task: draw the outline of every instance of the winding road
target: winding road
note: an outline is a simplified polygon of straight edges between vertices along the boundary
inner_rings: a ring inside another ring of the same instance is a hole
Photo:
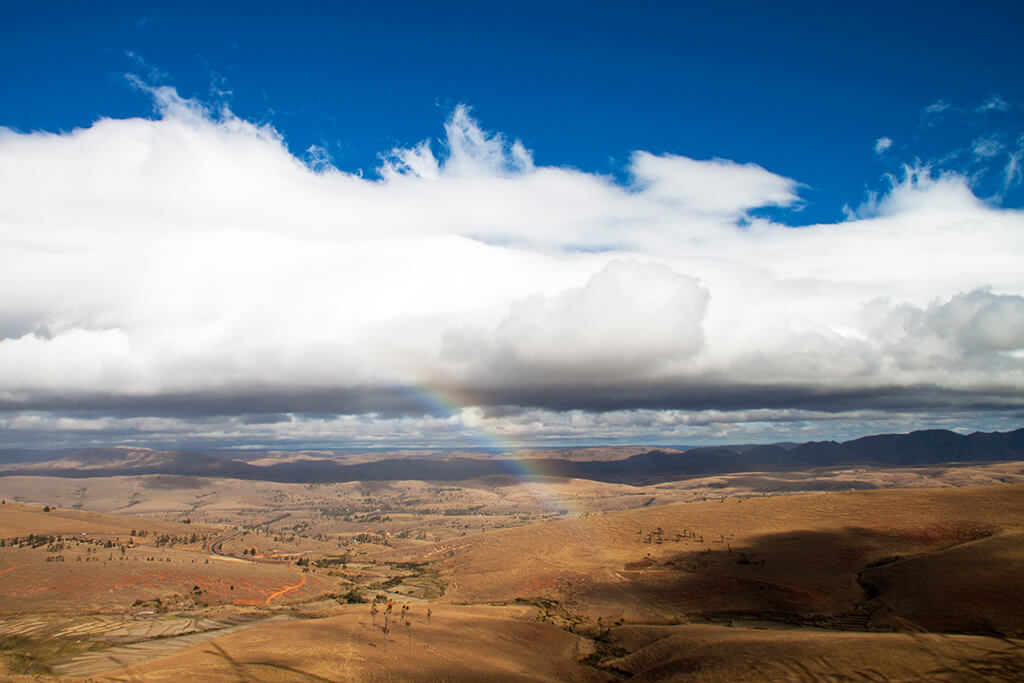
[[[237,531],[229,535],[215,540],[211,542],[208,549],[211,554],[223,557],[228,557],[221,552],[221,544],[226,541],[243,534],[245,531]]]

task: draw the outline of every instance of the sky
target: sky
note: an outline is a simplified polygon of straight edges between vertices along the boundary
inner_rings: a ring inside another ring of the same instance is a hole
[[[1024,427],[1024,62],[1018,42],[1024,7],[1017,3],[518,3],[492,7],[466,3],[313,4],[63,3],[4,3],[0,34],[0,448],[131,444],[166,447],[348,448],[740,443],[834,439],[926,428],[992,431]]]

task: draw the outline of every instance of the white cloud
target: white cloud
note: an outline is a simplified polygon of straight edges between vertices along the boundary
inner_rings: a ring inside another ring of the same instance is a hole
[[[790,206],[798,201],[798,184],[792,180],[769,172],[755,164],[741,165],[728,160],[699,161],[673,155],[657,156],[644,151],[633,154],[631,169],[636,186],[649,198],[662,200],[672,204],[682,211],[730,217],[739,215],[752,209],[769,206]]]
[[[276,131],[181,98],[173,89],[142,84],[159,108],[157,119],[104,120],[66,134],[0,132],[0,291],[14,294],[0,298],[0,400],[13,411],[42,411],[48,407],[135,406],[159,419],[179,397],[212,396],[209,411],[242,412],[239,396],[286,403],[289,396],[320,393],[356,398],[394,387],[443,387],[466,406],[523,402],[588,411],[604,402],[673,403],[713,408],[718,397],[751,386],[778,389],[770,409],[785,409],[784,391],[877,391],[896,385],[1021,394],[1020,349],[1005,347],[988,311],[1018,310],[1006,303],[977,303],[978,338],[946,333],[928,307],[938,300],[960,308],[986,290],[1007,298],[1024,295],[1024,217],[1017,211],[991,209],[973,195],[964,176],[913,166],[841,224],[793,228],[752,216],[757,207],[799,205],[799,183],[752,164],[635,152],[628,185],[578,170],[536,165],[522,144],[482,129],[462,106],[453,113],[440,146],[426,142],[388,152],[376,180],[342,172],[312,149],[316,169],[290,154]],[[890,309],[924,320],[909,338],[894,336]],[[961,359],[932,365],[905,359],[913,343],[935,348],[934,357]],[[891,301],[880,315],[865,315],[868,301]],[[369,399],[352,413],[382,411]],[[1006,171],[1008,182],[1019,180],[1019,165]]]
[[[1013,151],[1008,153],[1008,157],[1007,162],[1003,170],[1003,190],[1005,191],[1014,185],[1020,184],[1022,179],[1021,161],[1024,159],[1024,134],[1017,140],[1017,148]]]
[[[980,106],[973,108],[959,108],[944,100],[939,100],[921,109],[921,125],[913,137],[900,145],[904,164],[911,167],[928,169],[932,176],[950,175],[962,178],[972,193],[992,204],[1000,204],[1007,198],[1009,189],[1017,181],[1018,155],[1012,141],[1019,138],[1020,132],[1012,120],[1004,116],[980,116],[988,112],[1009,111],[1010,105],[998,95],[993,95]],[[876,140],[876,153],[883,150],[882,158],[890,158],[893,150],[887,137]],[[850,209],[848,215],[864,215],[863,211]],[[959,138],[968,131],[974,131],[973,137]]]
[[[949,112],[955,110],[951,104],[941,98],[935,102],[930,104],[923,108],[921,114],[923,123],[927,126],[935,125],[939,121]]]
[[[936,366],[950,366],[958,368],[959,377],[950,378],[951,383],[958,384],[974,381],[997,383],[1012,386],[1024,381],[1024,368],[1021,363],[1024,353],[1024,296],[997,294],[985,289],[958,294],[946,300],[936,300],[923,307],[906,304],[894,305],[884,301],[871,302],[865,309],[865,314],[872,319],[871,335],[877,345],[880,357],[893,365],[891,373],[910,380],[913,376],[932,377]]]
[[[971,190],[968,177],[952,171],[935,172],[930,165],[905,165],[901,169],[903,175],[886,174],[885,178],[890,186],[884,194],[870,193],[865,201],[855,210],[848,210],[848,218],[866,218],[917,212],[954,211],[967,211],[980,207],[981,203]]]
[[[998,95],[993,95],[976,108],[977,112],[982,113],[990,111],[1007,111],[1009,108],[1009,104]]]
[[[921,128],[926,129],[936,126],[947,118],[951,114],[957,111],[951,104],[942,99],[928,105],[921,110]]]
[[[975,139],[972,144],[972,151],[977,159],[990,159],[1000,153],[1006,146],[994,136],[988,136]]]
[[[323,145],[309,145],[306,151],[306,155],[309,166],[315,170],[323,170],[332,167],[332,159],[327,149]]]
[[[394,149],[384,157],[382,165],[378,170],[383,178],[394,179],[399,176],[408,176],[420,179],[437,179],[443,174],[449,177],[511,176],[525,173],[533,170],[532,156],[517,139],[510,143],[500,134],[489,134],[481,129],[470,115],[470,109],[464,105],[458,105],[445,125],[445,149],[447,153],[442,164],[434,155],[429,143],[425,141],[410,149]]]
[[[605,266],[581,288],[571,288],[549,297],[538,294],[511,303],[507,313],[493,329],[449,329],[443,340],[440,357],[469,374],[468,378],[485,373],[510,386],[526,380],[541,381],[572,377],[584,383],[633,381],[657,374],[668,364],[692,357],[703,347],[703,321],[709,294],[694,280],[660,264],[641,264],[615,260]]]
[[[874,147],[875,154],[882,155],[892,147],[893,141],[890,137],[881,137],[876,140]]]
[[[975,415],[956,411],[921,413],[902,411],[857,410],[833,412],[798,409],[709,410],[621,410],[598,414],[578,410],[554,411],[539,409],[496,413],[472,407],[457,410],[451,416],[386,418],[344,415],[325,417],[285,415],[273,420],[252,420],[218,416],[200,421],[163,417],[124,418],[63,416],[42,413],[0,414],[0,428],[5,432],[5,443],[17,446],[75,447],[145,442],[164,447],[219,447],[225,444],[257,444],[271,449],[285,447],[328,448],[343,444],[358,444],[364,447],[421,448],[428,445],[467,448],[512,449],[567,443],[606,443],[688,445],[710,442],[731,443],[764,443],[820,439],[824,428],[830,437],[843,440],[874,433],[901,432],[922,428],[959,429],[966,421],[988,430],[1009,429],[1019,425],[1019,414],[997,411],[979,424]]]

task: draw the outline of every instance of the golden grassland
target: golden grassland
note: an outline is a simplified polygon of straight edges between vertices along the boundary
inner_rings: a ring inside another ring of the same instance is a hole
[[[823,680],[1018,680],[1024,673],[1024,592],[1024,484],[1014,483],[1022,463],[1002,463],[997,467],[845,473],[862,481],[903,482],[916,488],[764,495],[748,487],[766,474],[707,479],[690,490],[678,482],[641,488],[558,480],[577,510],[557,520],[536,511],[535,489],[506,481],[362,483],[314,486],[220,480],[136,482],[79,482],[79,499],[99,501],[102,492],[131,503],[133,491],[154,492],[113,514],[58,507],[51,510],[6,500],[0,516],[0,660],[7,677],[60,675],[126,680],[252,680]],[[48,495],[61,499],[62,483],[44,482]],[[367,601],[380,596],[376,615]],[[920,486],[928,475],[937,487]]]

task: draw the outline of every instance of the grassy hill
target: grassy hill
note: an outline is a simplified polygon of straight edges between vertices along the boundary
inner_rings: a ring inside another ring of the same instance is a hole
[[[369,546],[357,556],[340,559],[336,542],[239,526],[209,525],[7,503],[0,508],[0,661],[8,676],[24,672],[137,680],[664,680],[1019,680],[1024,670],[1024,608],[1019,587],[1024,581],[1024,483],[983,486],[827,492],[799,495],[743,496],[591,514],[459,537]],[[364,597],[395,601],[386,632],[384,604],[345,604],[353,587]],[[211,552],[210,545],[220,538],[226,558]],[[277,546],[290,553],[283,562],[272,559]],[[366,488],[377,502],[384,489]]]
[[[997,608],[1000,594],[1009,593],[1007,606],[1017,605],[1013,583],[1024,581],[1024,564],[1019,561],[1024,544],[1024,485],[945,489],[891,490],[743,498],[652,507],[536,525],[478,536],[452,544],[441,566],[451,582],[444,598],[452,603],[540,598],[555,601],[571,616],[615,622],[670,623],[720,615],[758,615],[777,620],[811,622],[858,614],[881,625],[891,623],[895,614],[906,620],[924,619],[922,630],[941,624],[944,631],[1024,633],[1024,609]],[[956,606],[960,603],[985,611],[987,622]],[[983,577],[991,578],[993,588],[986,587]]]

